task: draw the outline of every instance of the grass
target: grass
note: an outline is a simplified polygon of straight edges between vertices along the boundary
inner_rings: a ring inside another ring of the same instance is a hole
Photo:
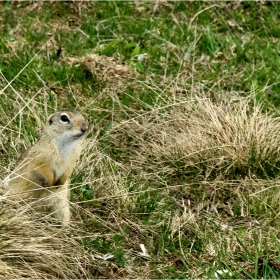
[[[37,141],[46,117],[59,108],[79,109],[89,121],[90,127],[84,151],[71,178],[72,226],[65,230],[54,226],[48,218],[16,205],[1,196],[0,233],[1,277],[21,278],[217,278],[220,270],[220,278],[276,279],[280,277],[279,236],[279,139],[279,55],[279,6],[272,2],[259,3],[243,2],[95,2],[1,2],[0,57],[0,107],[0,179],[4,178],[13,168],[21,152]],[[148,255],[143,254],[140,243],[146,248]],[[138,59],[144,53],[144,59]]]

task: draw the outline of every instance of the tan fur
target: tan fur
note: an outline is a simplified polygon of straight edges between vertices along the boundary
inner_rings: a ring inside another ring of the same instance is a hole
[[[65,110],[56,112],[50,116],[43,130],[40,140],[33,146],[23,154],[17,166],[8,179],[9,195],[13,195],[18,198],[23,202],[34,206],[38,204],[42,206],[46,206],[55,218],[61,221],[63,225],[67,225],[70,219],[69,198],[69,186],[68,182],[76,161],[80,155],[81,147],[81,141],[88,127],[82,115],[76,111],[69,111]],[[69,121],[62,120],[66,116]]]

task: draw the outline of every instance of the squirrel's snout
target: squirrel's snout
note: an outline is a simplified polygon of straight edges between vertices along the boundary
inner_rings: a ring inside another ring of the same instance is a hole
[[[84,134],[88,129],[88,127],[86,123],[83,123],[81,127],[81,130]]]
[[[85,134],[88,129],[88,124],[87,126],[86,122],[82,121],[79,122],[81,123],[77,123],[78,127],[76,125],[76,129],[75,132],[73,136],[75,138],[79,138]]]

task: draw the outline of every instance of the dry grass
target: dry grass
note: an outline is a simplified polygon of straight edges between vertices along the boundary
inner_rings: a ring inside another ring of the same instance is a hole
[[[187,176],[189,181],[192,176],[199,180],[217,180],[251,178],[274,178],[279,172],[279,146],[280,128],[279,118],[275,116],[276,112],[269,114],[264,114],[260,105],[256,104],[252,106],[250,98],[242,98],[226,102],[222,101],[214,102],[207,98],[199,98],[195,99],[178,100],[174,103],[168,104],[168,110],[162,112],[162,108],[158,108],[145,115],[117,124],[112,133],[112,138],[118,140],[125,132],[132,140],[131,145],[131,155],[129,163],[132,170],[144,170],[152,176],[160,176],[174,178],[181,174]]]
[[[96,78],[97,82],[102,84],[106,84],[106,87],[110,88],[111,91],[120,89],[124,87],[127,80],[132,77],[133,70],[128,66],[119,62],[115,61],[112,57],[100,56],[96,54],[90,54],[80,58],[68,58],[69,63],[72,67],[80,64],[84,66],[86,70],[92,74]]]
[[[74,239],[75,232],[74,228],[63,229],[53,223],[47,218],[40,217],[38,213],[12,202],[9,198],[1,196],[0,232],[1,244],[1,250],[0,257],[1,261],[0,278],[32,278],[37,279],[64,278],[75,278],[79,277],[86,278],[92,278],[95,270],[94,266],[94,262],[89,254],[83,250],[78,241],[77,234]]]

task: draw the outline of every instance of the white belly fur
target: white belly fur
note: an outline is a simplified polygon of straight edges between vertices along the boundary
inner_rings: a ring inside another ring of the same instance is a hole
[[[74,164],[74,163],[78,157],[81,149],[81,145],[79,143],[79,139],[78,139],[67,137],[66,138],[64,134],[63,136],[59,136],[53,139],[53,144],[56,146],[57,152],[60,156],[60,161],[56,162],[54,167],[53,167],[55,171],[55,180],[58,180],[69,167],[70,165]]]

